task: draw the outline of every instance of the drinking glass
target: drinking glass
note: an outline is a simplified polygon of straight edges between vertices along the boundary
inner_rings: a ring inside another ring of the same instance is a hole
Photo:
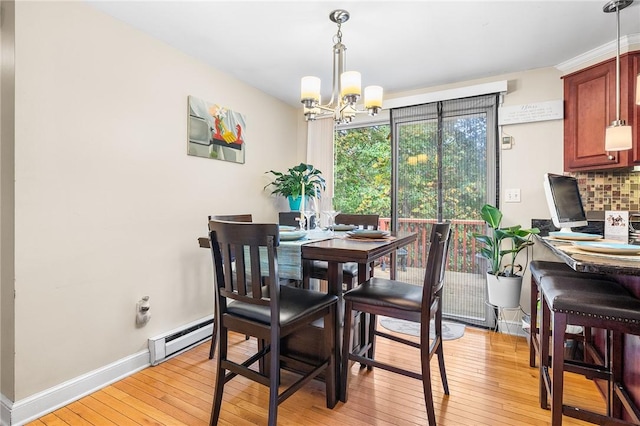
[[[304,211],[303,212],[305,219],[306,229],[307,231],[311,231],[311,219],[315,213],[315,210],[310,207],[312,206],[306,206]]]
[[[341,212],[334,210],[327,210],[322,212],[325,214],[327,218],[327,225],[329,230],[330,230],[332,235],[334,234],[335,220],[336,216]]]

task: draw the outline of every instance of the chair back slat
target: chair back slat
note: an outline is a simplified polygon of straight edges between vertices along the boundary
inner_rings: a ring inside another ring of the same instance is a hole
[[[427,260],[427,264],[423,286],[423,299],[422,301],[423,309],[427,307],[426,305],[431,306],[436,298],[440,297],[444,282],[451,230],[449,221],[442,223],[437,223],[432,226],[430,241],[430,246]]]
[[[379,225],[379,215],[375,214],[345,214],[341,213],[336,216],[335,221],[336,224],[350,225],[354,225],[360,227],[364,229],[372,229],[377,230]]]
[[[277,253],[276,248],[279,243],[277,224],[258,224],[254,223],[211,220],[209,223],[211,247],[216,281],[215,292],[220,310],[216,315],[222,315],[226,310],[226,298],[259,305],[269,305],[271,296],[278,293],[278,285],[269,286],[269,293],[264,293],[265,283],[278,283]]]

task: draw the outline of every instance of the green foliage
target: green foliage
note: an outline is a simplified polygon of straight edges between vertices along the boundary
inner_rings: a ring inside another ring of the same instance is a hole
[[[335,146],[335,184],[333,205],[336,210],[353,214],[378,214],[382,217],[390,217],[391,171],[391,147],[389,137],[389,125],[367,127],[336,131]]]
[[[509,276],[513,276],[517,275],[515,269],[515,260],[519,252],[528,246],[532,245],[531,235],[540,233],[539,228],[524,229],[519,225],[506,228],[501,228],[500,226],[503,216],[502,212],[497,208],[489,204],[485,204],[481,210],[481,216],[491,230],[488,235],[475,232],[470,233],[470,236],[474,238],[484,245],[480,251],[481,256],[489,260],[490,266],[489,272],[494,275]],[[510,255],[510,262],[505,269],[501,271],[502,260],[505,255]],[[503,241],[510,241],[510,247],[506,249],[502,249]]]
[[[305,187],[305,196],[315,197],[320,198],[322,189],[323,191],[326,187],[325,179],[322,176],[322,172],[309,164],[302,163],[289,169],[285,173],[272,170],[265,173],[270,173],[276,178],[272,181],[262,189],[272,186],[274,190],[270,193],[294,198],[301,196],[303,183]]]
[[[397,129],[400,142],[398,157],[398,185],[397,208],[399,218],[436,218],[479,219],[478,209],[486,202],[486,121],[482,115],[466,115],[447,118],[443,124],[441,152],[437,147],[437,120],[421,120],[400,124]],[[391,175],[391,152],[390,125],[380,125],[336,131],[335,144],[335,180],[334,205],[337,210],[353,213],[376,213],[384,217],[390,217]],[[441,217],[438,211],[438,179],[442,182]],[[442,155],[440,176],[438,172],[438,155]]]
[[[437,145],[438,133],[438,124],[436,120],[417,121],[405,123],[398,126],[398,135],[400,142],[398,157],[398,217],[479,219],[478,210],[486,201],[486,145],[477,141],[486,141],[486,123],[484,119],[477,116],[449,117],[442,124],[442,145],[440,151]],[[438,181],[442,185],[442,199],[439,203],[439,192]],[[439,205],[442,210],[440,216],[437,209]]]

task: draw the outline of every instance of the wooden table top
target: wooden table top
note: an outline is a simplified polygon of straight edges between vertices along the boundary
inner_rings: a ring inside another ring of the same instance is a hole
[[[323,241],[311,242],[302,246],[302,258],[310,260],[320,260],[343,263],[348,262],[354,262],[362,264],[369,263],[404,246],[417,240],[417,233],[407,233],[399,235],[392,233],[391,236],[383,240],[377,240],[367,241],[362,239],[338,238]]]

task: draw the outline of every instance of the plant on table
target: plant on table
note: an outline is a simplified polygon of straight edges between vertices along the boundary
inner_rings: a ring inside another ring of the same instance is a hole
[[[301,163],[299,165],[289,168],[286,172],[282,172],[271,170],[265,173],[270,173],[276,178],[263,188],[273,187],[271,194],[281,195],[295,199],[301,196],[303,192],[303,186],[305,197],[311,197],[320,198],[322,190],[326,189],[326,183],[321,171],[317,169],[311,164]]]

